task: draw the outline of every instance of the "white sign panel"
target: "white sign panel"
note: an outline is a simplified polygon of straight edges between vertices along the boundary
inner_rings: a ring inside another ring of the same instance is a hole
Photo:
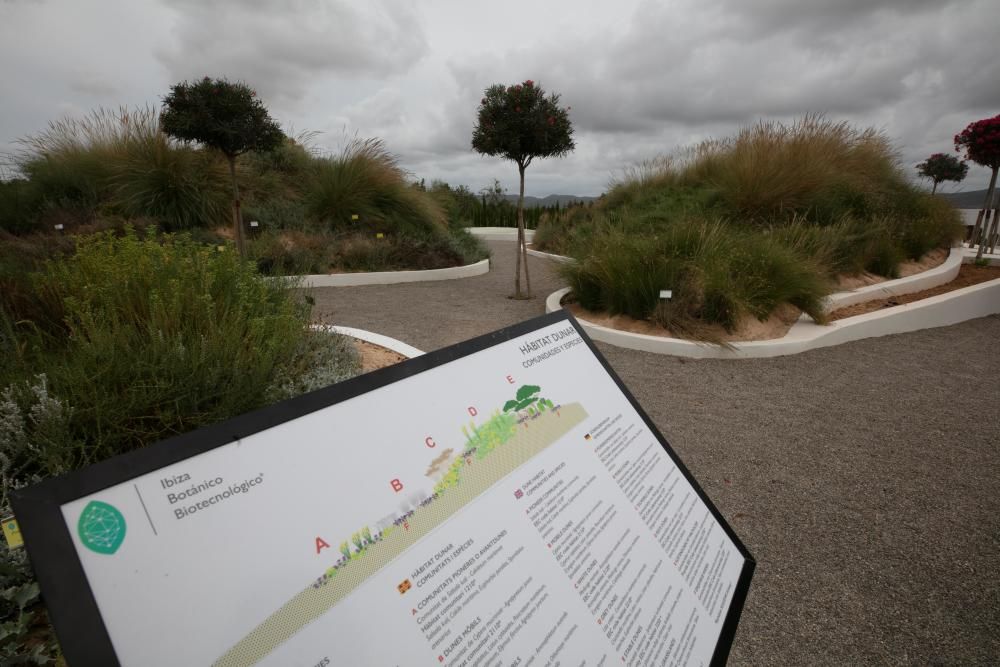
[[[29,491],[18,499],[18,514],[31,556],[47,542],[69,541],[74,562],[38,551],[36,565],[70,663],[99,656],[126,665],[274,665],[706,665],[725,660],[752,571],[753,560],[577,327],[565,314],[543,318],[169,442]],[[85,579],[83,602],[51,599],[48,592],[72,576]],[[78,625],[89,612],[100,617],[96,629]]]

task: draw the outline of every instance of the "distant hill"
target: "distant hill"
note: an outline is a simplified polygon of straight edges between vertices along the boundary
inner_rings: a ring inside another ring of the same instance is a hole
[[[546,206],[555,206],[557,202],[560,206],[564,206],[569,203],[586,202],[596,201],[599,197],[589,196],[582,196],[554,194],[543,197],[525,196],[525,207],[530,208]],[[516,204],[518,200],[518,195],[506,194],[505,198],[509,201]]]
[[[980,209],[984,202],[987,192],[986,188],[981,190],[952,193],[942,193],[938,195],[953,204],[956,208],[965,209]]]

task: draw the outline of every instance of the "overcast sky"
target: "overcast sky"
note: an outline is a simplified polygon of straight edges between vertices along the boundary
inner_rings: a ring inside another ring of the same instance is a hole
[[[476,108],[485,86],[531,79],[562,96],[575,128],[576,150],[570,157],[533,162],[527,173],[527,194],[599,194],[624,166],[711,137],[720,137],[761,118],[789,120],[810,112],[882,129],[895,140],[908,169],[933,152],[953,151],[952,136],[972,121],[1000,113],[1000,53],[995,35],[1000,24],[1000,0],[692,0],[591,2],[564,0],[425,0],[418,2],[371,0],[0,0],[0,151],[10,151],[16,138],[43,130],[48,121],[103,106],[158,104],[172,83],[205,75],[242,79],[254,86],[285,131],[319,130],[318,144],[333,150],[346,134],[381,137],[414,177],[463,184],[477,191],[498,178],[511,193],[517,190],[515,165],[474,153],[469,146]],[[957,189],[976,190],[987,186],[986,170],[974,169]]]

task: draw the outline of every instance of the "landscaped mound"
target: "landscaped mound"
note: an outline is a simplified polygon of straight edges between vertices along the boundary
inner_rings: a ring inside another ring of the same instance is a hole
[[[339,155],[321,156],[306,147],[312,135],[301,135],[298,142],[290,137],[274,152],[241,154],[236,164],[246,226],[252,237],[248,252],[265,273],[323,273],[334,271],[442,268],[472,263],[488,256],[488,251],[455,220],[433,195],[408,182],[407,175],[379,139],[350,141]],[[121,227],[123,222],[152,223],[164,231],[190,230],[201,240],[217,246],[232,237],[232,188],[225,160],[219,153],[169,139],[161,130],[157,111],[148,108],[139,110],[97,111],[85,118],[51,123],[46,131],[25,139],[16,163],[23,178],[0,183],[0,230],[17,235],[86,233],[96,227]]]
[[[768,319],[782,303],[794,306],[822,322],[822,298],[833,290],[837,277],[868,272],[895,278],[902,262],[949,245],[962,233],[956,212],[946,203],[921,192],[907,182],[891,143],[878,131],[857,129],[810,116],[793,125],[766,122],[742,130],[733,138],[705,142],[677,158],[659,158],[632,169],[592,208],[574,208],[541,225],[534,242],[540,249],[569,255],[579,260],[562,268],[576,299],[585,309],[653,321],[681,336],[714,340],[713,326],[732,332],[749,318]],[[662,289],[673,292],[669,300],[659,298]]]

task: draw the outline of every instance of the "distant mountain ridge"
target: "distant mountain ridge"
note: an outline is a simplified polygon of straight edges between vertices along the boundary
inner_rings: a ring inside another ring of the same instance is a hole
[[[951,193],[940,193],[939,196],[949,201],[955,207],[961,209],[982,209],[987,192],[986,188],[981,190]]]
[[[557,194],[553,194],[543,197],[525,196],[525,207],[529,208],[540,207],[549,207],[554,206],[558,203],[561,207],[569,203],[574,203],[581,202],[586,203],[596,201],[599,197],[591,196],[584,196]],[[518,195],[507,194],[503,196],[509,201],[516,204],[518,200]]]

